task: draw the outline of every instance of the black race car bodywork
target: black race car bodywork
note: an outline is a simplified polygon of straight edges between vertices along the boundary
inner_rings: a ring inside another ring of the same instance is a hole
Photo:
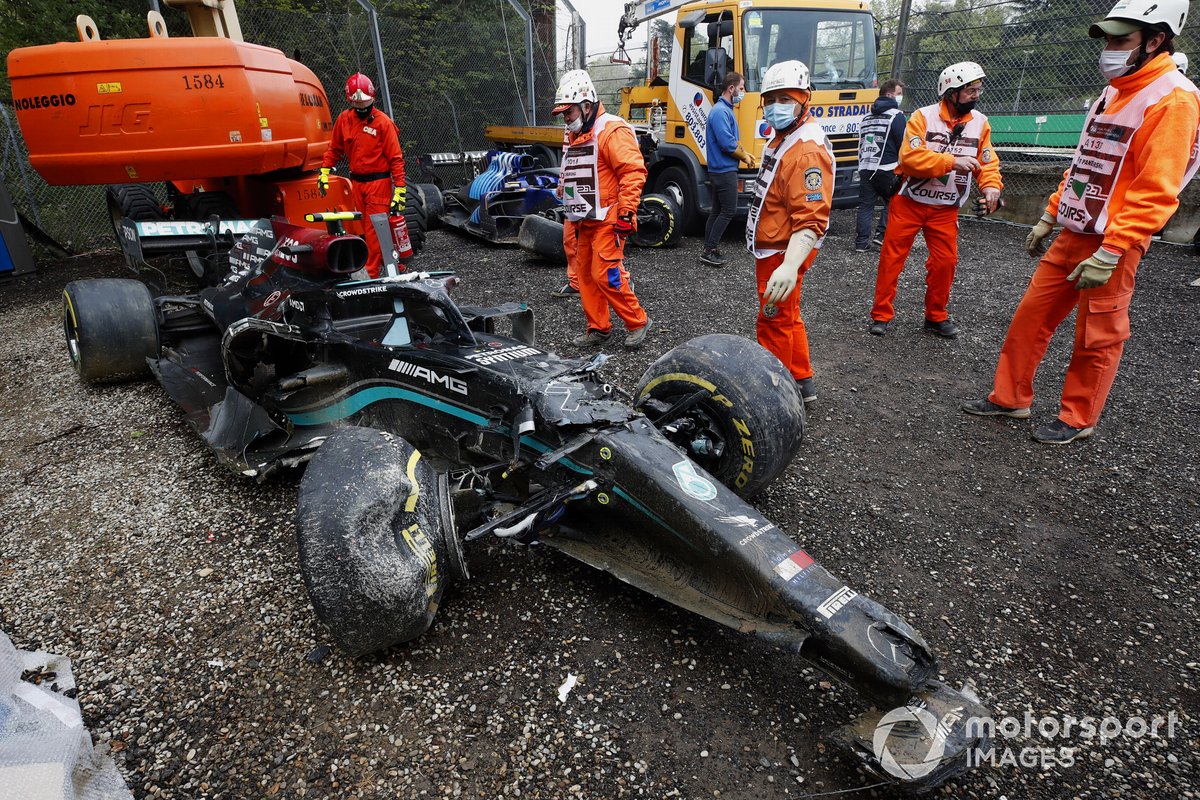
[[[72,357],[82,377],[106,379],[146,364],[223,464],[253,477],[312,459],[301,487],[298,520],[302,569],[316,610],[340,645],[357,655],[418,636],[431,623],[446,580],[467,577],[461,544],[486,535],[543,543],[679,606],[797,653],[860,691],[883,710],[906,707],[917,715],[893,728],[882,767],[900,781],[921,789],[964,767],[967,750],[988,742],[967,720],[988,715],[969,688],[959,692],[939,681],[935,656],[911,626],[834,576],[745,500],[784,469],[800,440],[804,412],[789,375],[756,344],[731,336],[705,336],[665,354],[643,377],[635,403],[597,375],[604,356],[589,361],[563,358],[537,347],[529,308],[456,306],[447,293],[455,279],[424,274],[343,283],[365,256],[361,239],[322,235],[276,221],[261,224],[234,247],[230,279],[196,295],[152,298],[137,281],[79,281],[66,288],[66,330]],[[881,767],[874,728],[881,712],[870,712],[837,737],[873,769]],[[894,763],[919,763],[934,747],[941,757],[930,769],[897,771]]]

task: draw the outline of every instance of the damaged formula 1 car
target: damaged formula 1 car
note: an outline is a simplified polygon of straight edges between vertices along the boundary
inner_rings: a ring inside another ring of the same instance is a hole
[[[562,200],[557,196],[560,168],[545,166],[530,153],[504,151],[474,151],[463,153],[443,153],[422,155],[420,163],[427,174],[435,175],[449,167],[461,166],[476,173],[466,185],[443,190],[433,184],[418,184],[418,191],[424,198],[427,216],[443,224],[494,244],[509,245],[516,244],[532,254],[556,263],[565,263]],[[675,201],[665,195],[649,193],[642,196],[637,211],[637,226],[629,241],[638,247],[674,247],[682,237],[681,211]]]
[[[448,581],[467,579],[463,544],[487,536],[552,547],[678,606],[792,652],[853,687],[877,708],[838,730],[834,738],[868,766],[912,788],[927,788],[966,767],[969,749],[988,746],[985,730],[970,724],[989,715],[970,689],[956,690],[939,680],[935,655],[911,626],[825,569],[747,501],[785,469],[804,435],[803,406],[783,365],[755,343],[735,336],[709,334],[674,348],[649,367],[632,398],[599,377],[604,355],[588,360],[562,358],[536,345],[531,309],[516,303],[493,309],[455,304],[449,294],[455,278],[423,273],[347,282],[367,256],[362,240],[264,220],[234,246],[228,280],[192,295],[155,297],[137,280],[84,280],[66,286],[64,323],[70,357],[83,380],[106,380],[152,372],[220,461],[243,475],[262,477],[280,468],[309,462],[300,487],[297,522],[301,568],[315,611],[340,647],[356,656],[419,637],[432,623]]]

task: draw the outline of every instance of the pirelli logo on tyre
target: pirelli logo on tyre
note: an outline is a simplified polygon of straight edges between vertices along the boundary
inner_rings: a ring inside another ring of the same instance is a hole
[[[439,581],[439,574],[436,551],[419,524],[415,524],[402,531],[402,536],[407,546],[414,555],[425,564],[425,572],[424,587],[426,596],[432,602],[437,592]]]

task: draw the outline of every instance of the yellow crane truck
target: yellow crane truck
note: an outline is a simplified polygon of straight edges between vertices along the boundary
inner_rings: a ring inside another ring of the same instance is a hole
[[[834,207],[854,206],[858,196],[857,149],[859,123],[878,94],[877,61],[878,27],[866,0],[649,0],[626,3],[619,29],[618,61],[632,32],[640,23],[678,11],[668,74],[659,74],[655,44],[650,46],[646,83],[622,89],[618,114],[635,125],[649,171],[646,191],[668,195],[680,206],[682,227],[690,230],[712,207],[706,176],[705,135],[707,118],[727,70],[735,70],[746,78],[746,95],[735,111],[744,148],[758,158],[771,132],[763,117],[758,88],[769,65],[788,59],[800,59],[810,68],[813,83],[812,112],[831,140],[837,163]],[[561,126],[489,126],[485,137],[505,148],[525,147],[548,167],[558,164],[563,135]],[[739,181],[739,208],[744,213],[748,205],[754,172],[742,169]]]

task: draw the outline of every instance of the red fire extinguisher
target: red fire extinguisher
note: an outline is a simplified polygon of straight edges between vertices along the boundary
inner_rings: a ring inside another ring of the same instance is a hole
[[[395,215],[389,217],[389,226],[391,230],[394,248],[401,266],[413,257],[414,253],[406,222],[403,215]]]

